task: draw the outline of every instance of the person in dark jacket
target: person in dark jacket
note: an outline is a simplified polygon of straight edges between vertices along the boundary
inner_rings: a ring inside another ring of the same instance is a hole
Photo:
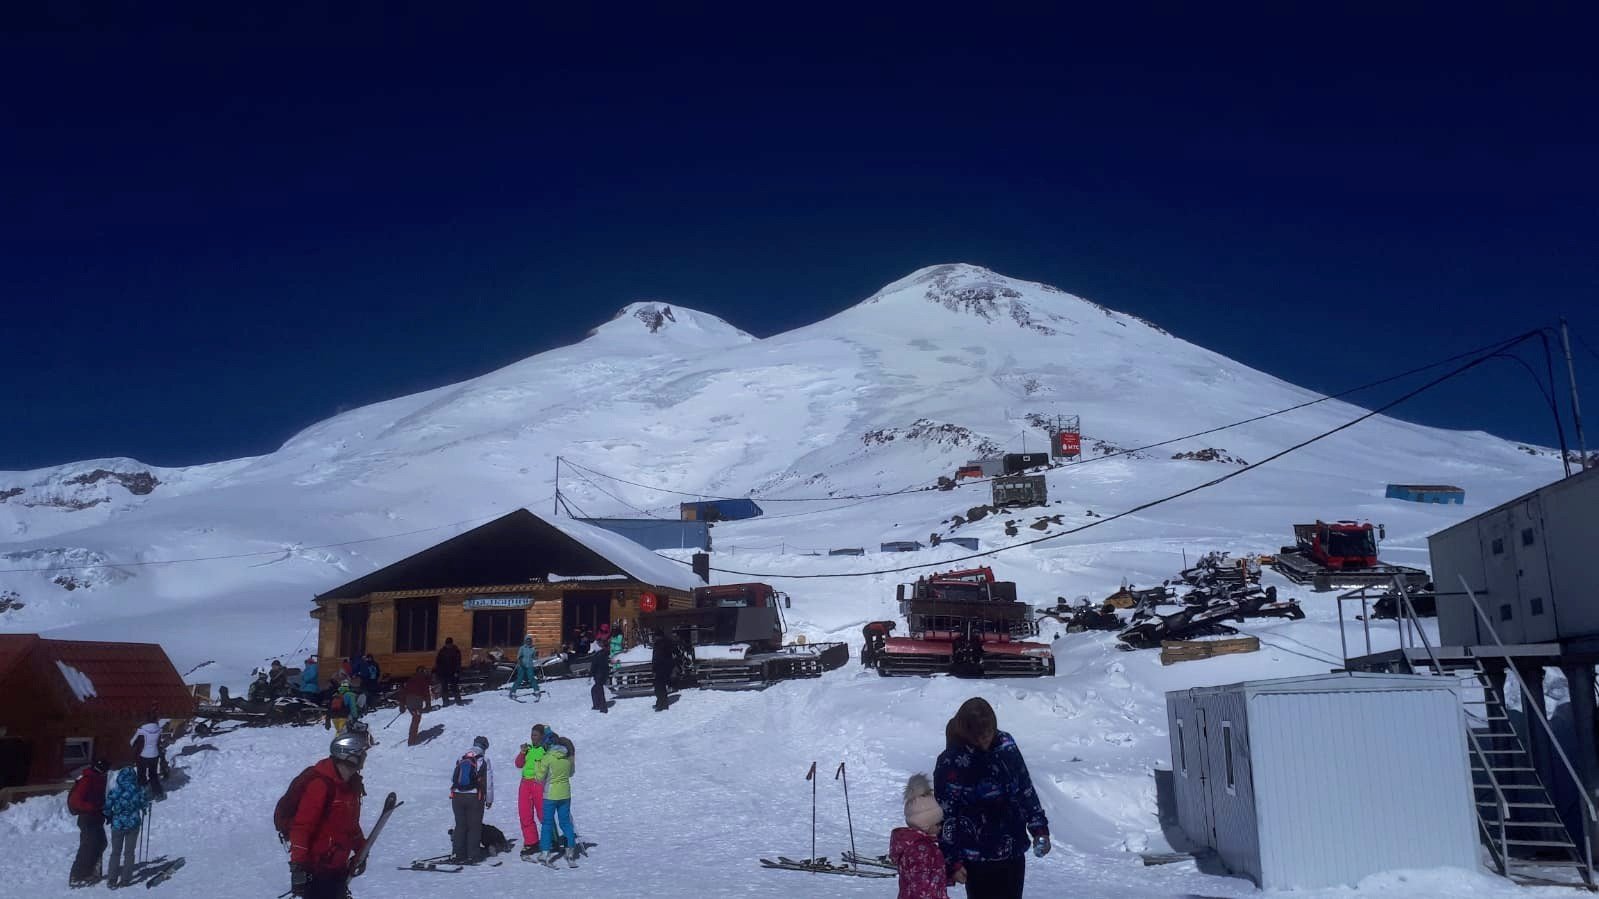
[[[439,680],[442,704],[448,706],[452,694],[457,704],[461,702],[459,679],[462,662],[461,650],[455,645],[452,638],[446,638],[445,645],[436,653],[434,672]]]
[[[669,708],[669,692],[676,662],[676,641],[662,628],[655,632],[651,652],[651,663],[655,697],[654,711],[663,711]]]
[[[364,709],[372,709],[379,696],[380,691],[381,669],[372,654],[366,653],[357,664],[358,675],[360,679],[362,700]]]
[[[306,781],[289,828],[291,894],[304,899],[346,899],[348,878],[364,873],[364,863],[351,869],[352,856],[365,845],[365,836],[360,825],[360,806],[364,788],[360,775],[370,743],[364,734],[349,733],[335,737],[330,745],[329,757],[311,767],[315,775]]]
[[[594,645],[594,650],[590,661],[593,684],[591,691],[593,710],[608,712],[608,706],[605,693],[605,685],[608,679],[610,667],[609,662],[609,648],[608,644],[609,632],[608,625],[602,624],[599,632],[600,638]]]
[[[403,684],[399,692],[399,700],[402,707],[411,714],[411,720],[408,738],[408,746],[416,746],[419,739],[419,727],[423,712],[430,710],[431,706],[433,677],[424,668],[419,666],[414,675]]]
[[[1048,823],[1018,746],[1010,735],[998,729],[994,709],[982,698],[967,699],[946,726],[946,747],[937,760],[934,777],[934,794],[945,816],[939,841],[947,866],[964,868],[968,899],[1019,899],[1023,894],[1026,852],[1030,846],[1039,858],[1051,851]]]
[[[68,809],[77,819],[80,837],[79,846],[69,877],[69,886],[77,887],[90,885],[98,879],[102,856],[107,845],[103,812],[106,800],[108,763],[103,759],[96,759],[92,765],[83,770],[68,796]]]

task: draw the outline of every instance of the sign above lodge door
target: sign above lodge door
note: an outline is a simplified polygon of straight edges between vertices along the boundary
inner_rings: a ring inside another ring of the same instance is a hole
[[[527,596],[476,596],[466,599],[462,604],[462,608],[466,610],[495,609],[524,609],[532,605],[532,598]]]

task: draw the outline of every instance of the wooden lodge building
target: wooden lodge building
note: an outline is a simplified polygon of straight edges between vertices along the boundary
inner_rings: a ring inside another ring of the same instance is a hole
[[[663,558],[621,535],[572,519],[548,520],[522,508],[315,597],[311,616],[319,621],[319,651],[326,671],[337,670],[334,661],[371,652],[386,675],[399,676],[434,664],[436,651],[451,637],[468,665],[473,652],[497,649],[513,656],[524,635],[531,635],[541,656],[557,652],[577,628],[595,629],[602,622],[621,622],[630,644],[641,601],[665,609],[691,606],[691,590],[702,583],[686,565]]]

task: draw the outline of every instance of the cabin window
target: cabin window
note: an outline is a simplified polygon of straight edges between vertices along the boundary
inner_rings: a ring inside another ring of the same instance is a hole
[[[1493,555],[1500,555],[1504,553],[1504,542],[1503,538],[1495,538],[1492,542],[1491,550]]]
[[[1177,721],[1177,725],[1178,731],[1177,735],[1178,739],[1179,757],[1179,771],[1183,776],[1187,777],[1186,750],[1186,744],[1182,719]]]
[[[1535,534],[1533,528],[1526,528],[1521,531],[1521,544],[1524,546],[1530,546],[1534,544],[1535,540]]]
[[[1236,795],[1236,784],[1233,752],[1232,727],[1231,722],[1223,721],[1221,731],[1225,760],[1226,790],[1231,795]]]
[[[93,756],[93,739],[85,737],[65,738],[63,750],[63,766],[68,772],[89,765]]]
[[[526,634],[526,611],[521,609],[510,610],[500,609],[473,612],[472,647],[482,649],[505,647],[519,645]]]
[[[1529,600],[1529,610],[1531,615],[1539,615],[1543,614],[1543,609],[1544,603],[1542,597],[1534,597]]]
[[[1502,622],[1506,622],[1512,620],[1513,612],[1512,606],[1509,604],[1502,604],[1500,607],[1500,618]]]
[[[433,651],[437,645],[438,601],[437,597],[395,600],[395,652],[414,652]]]

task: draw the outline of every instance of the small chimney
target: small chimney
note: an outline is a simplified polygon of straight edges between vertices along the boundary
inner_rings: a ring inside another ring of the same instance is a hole
[[[695,553],[692,557],[692,571],[705,583],[709,584],[710,564],[710,557],[708,553]]]

